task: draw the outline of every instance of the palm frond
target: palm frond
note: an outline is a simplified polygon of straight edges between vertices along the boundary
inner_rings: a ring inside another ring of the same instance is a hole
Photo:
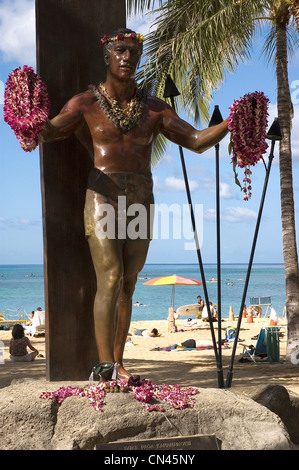
[[[273,23],[268,33],[265,38],[265,41],[262,50],[262,54],[264,54],[267,60],[268,64],[274,59],[276,51],[276,44],[275,40],[276,36],[276,29]]]
[[[126,0],[126,8],[127,16],[146,13],[144,12],[154,9],[156,4],[157,5],[162,6],[163,2],[163,0]]]
[[[182,112],[198,126],[202,123],[207,123],[209,119],[209,109],[215,90],[221,86],[228,73],[233,72],[241,62],[250,57],[250,50],[256,28],[256,23],[253,18],[266,14],[271,1],[249,0],[184,0],[166,0],[157,2],[132,0],[126,0],[130,7],[130,12],[145,9],[158,4],[159,8],[154,11],[155,22],[152,26],[152,32],[145,37],[144,53],[145,59],[136,79],[144,85],[151,94],[163,99],[164,85],[167,74],[170,74],[181,94],[176,100],[178,113]],[[155,152],[157,159],[161,158],[161,154],[166,148],[164,137],[158,139]]]
[[[262,49],[262,54],[264,54],[267,60],[268,64],[272,61],[274,61],[275,56],[276,52],[276,44],[277,26],[276,22],[273,21],[271,25],[270,29],[265,38],[264,45]],[[299,34],[297,28],[294,18],[290,18],[288,25],[286,25],[287,47],[288,58],[292,58],[296,49],[298,45],[299,38]]]
[[[161,161],[164,156],[169,145],[169,141],[161,134],[159,134],[155,143],[155,145],[152,154],[151,162],[153,167],[154,167]]]
[[[226,72],[232,72],[240,61],[248,57],[254,29],[252,14],[256,13],[259,2],[253,1],[249,2],[240,0],[239,2],[218,0],[212,2],[204,0],[167,0],[159,10],[159,15],[155,25],[156,29],[146,37],[145,53],[147,58],[138,77],[158,96],[162,97],[165,77],[169,73],[179,87],[182,93],[178,101],[190,118],[198,125],[200,118],[206,121],[208,117],[208,109],[212,98],[212,94],[220,85],[224,81]]]

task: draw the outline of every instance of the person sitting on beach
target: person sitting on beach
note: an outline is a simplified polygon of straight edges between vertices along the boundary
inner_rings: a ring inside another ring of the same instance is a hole
[[[128,335],[128,337],[127,335],[125,346],[134,346],[134,344],[132,340],[132,336],[129,332]]]
[[[218,317],[218,314],[217,305],[211,302],[210,301],[211,307],[211,311],[213,322],[217,321]]]
[[[20,324],[15,324],[12,330],[12,336],[9,347],[10,357],[11,361],[16,362],[30,362],[34,360],[39,353],[39,352],[31,343],[28,337],[24,333],[24,327]],[[33,353],[28,353],[27,346],[32,352]]]
[[[132,331],[132,335],[136,336],[153,337],[161,336],[161,335],[156,328],[154,328],[150,331],[146,329],[139,329],[133,328]]]
[[[32,318],[34,317],[35,311],[32,311],[31,314],[29,314],[25,315],[29,318],[31,319],[27,322],[26,321],[26,326],[32,326]]]
[[[261,318],[262,314],[262,308],[259,306],[254,306],[253,308],[253,312],[257,318]]]

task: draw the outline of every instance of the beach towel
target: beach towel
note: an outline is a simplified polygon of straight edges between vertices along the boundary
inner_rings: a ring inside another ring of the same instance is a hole
[[[183,351],[202,350],[212,350],[213,348],[213,346],[205,346],[189,348],[178,346],[177,348],[177,345],[171,345],[173,346],[161,347],[158,346],[150,350],[153,351]],[[230,349],[230,347],[226,345],[225,345],[220,348],[222,349]]]
[[[212,350],[213,348],[213,346],[200,346],[202,347],[187,348],[183,348],[171,349],[174,351],[182,351],[199,350]],[[220,348],[222,349],[230,349],[230,347],[226,345],[225,345]],[[167,350],[171,350],[169,349],[164,349]]]

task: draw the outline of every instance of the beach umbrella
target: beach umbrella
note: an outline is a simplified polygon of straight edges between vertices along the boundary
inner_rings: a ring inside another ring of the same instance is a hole
[[[175,310],[174,305],[175,307],[175,286],[178,285],[202,285],[202,282],[197,280],[180,276],[174,274],[167,276],[154,278],[147,281],[142,284],[147,285],[159,286],[164,285],[172,285],[173,287],[172,292],[172,296],[173,310]]]

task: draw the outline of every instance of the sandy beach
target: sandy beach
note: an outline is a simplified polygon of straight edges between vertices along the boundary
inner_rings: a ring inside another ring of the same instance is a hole
[[[180,319],[176,321],[178,332],[168,332],[168,324],[167,320],[159,321],[132,322],[132,327],[149,329],[156,328],[161,333],[161,337],[148,337],[132,336],[133,345],[127,345],[125,349],[125,366],[132,373],[137,374],[158,384],[164,383],[194,386],[208,388],[218,388],[218,380],[214,349],[163,351],[151,351],[152,347],[180,343],[188,339],[203,340],[211,340],[211,335],[209,325],[198,320],[198,324],[193,327],[184,326],[185,319]],[[247,319],[242,319],[240,334],[233,367],[233,377],[231,390],[241,393],[250,387],[254,387],[258,385],[279,384],[299,394],[298,366],[290,364],[285,362],[285,357],[287,337],[286,318],[280,319],[278,324],[281,328],[280,349],[280,363],[272,364],[264,360],[257,363],[249,362],[239,362],[243,348],[242,343],[256,344],[255,337],[263,326],[269,326],[269,318],[254,318],[254,323],[247,323]],[[0,339],[4,344],[4,355],[5,363],[0,365],[0,388],[9,386],[12,381],[26,378],[45,381],[46,377],[45,338],[40,336],[31,338],[33,344],[44,357],[38,357],[33,363],[12,363],[9,358],[9,341],[11,337],[11,331],[0,331]],[[222,349],[222,357],[224,384],[231,361],[233,342],[226,348]],[[222,324],[222,338],[225,338],[225,330],[228,326],[237,327],[237,320],[232,321],[224,320]],[[216,340],[218,338],[218,324],[214,323]],[[87,371],[87,382],[90,371]]]

